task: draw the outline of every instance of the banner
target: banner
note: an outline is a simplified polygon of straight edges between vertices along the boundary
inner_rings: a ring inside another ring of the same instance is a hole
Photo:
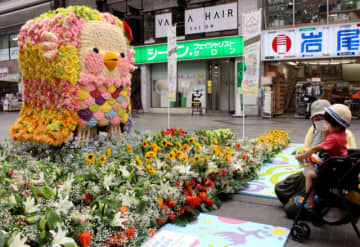
[[[327,25],[312,27],[295,28],[287,29],[266,31],[262,33],[262,60],[291,60],[298,59],[321,58],[330,58],[343,57],[360,56],[360,23],[346,23],[348,24]]]
[[[261,29],[261,8],[260,10],[242,14],[242,31],[244,39],[244,59],[246,68],[246,72],[244,69],[242,84],[241,82],[241,87],[243,94],[250,96],[258,96],[259,81],[260,73],[260,55],[261,45],[260,41]]]
[[[176,92],[177,72],[177,54],[176,33],[176,26],[172,26],[168,28],[168,98],[169,104],[176,101]]]

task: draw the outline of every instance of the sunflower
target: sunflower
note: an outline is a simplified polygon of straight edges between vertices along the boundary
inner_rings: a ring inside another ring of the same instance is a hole
[[[199,143],[197,143],[195,144],[197,148],[201,150],[202,148],[201,144]]]
[[[198,155],[196,155],[193,160],[194,163],[198,163],[200,160],[200,156]]]
[[[183,155],[182,157],[182,161],[186,163],[187,161],[188,163],[188,156],[187,155]]]
[[[136,162],[139,167],[143,166],[142,165],[141,159],[138,157],[140,156],[136,156]]]
[[[145,159],[147,162],[151,162],[152,160],[152,154],[151,156],[150,152],[147,152],[145,155]]]
[[[171,161],[172,160],[175,158],[175,153],[174,152],[170,152],[168,155],[168,157]]]
[[[216,145],[218,145],[218,142],[217,138],[214,137],[213,139],[213,143]]]
[[[220,153],[220,147],[217,145],[215,145],[214,148],[214,153],[216,154]]]
[[[166,148],[168,144],[167,140],[163,139],[161,142],[161,146],[164,148]]]
[[[128,145],[126,150],[128,153],[132,151],[132,145]]]
[[[188,152],[189,148],[188,144],[184,144],[183,147],[183,151],[184,153]]]
[[[195,139],[191,137],[191,138],[188,139],[188,142],[191,146],[195,141]]]
[[[180,149],[182,146],[181,142],[178,141],[177,144],[177,145]]]
[[[149,173],[152,174],[156,173],[155,172],[155,169],[150,165],[146,165],[146,169],[147,168]]]
[[[161,149],[155,142],[154,144],[153,142],[152,147],[153,152],[157,152],[161,150]]]
[[[107,160],[107,156],[104,154],[102,154],[99,158],[99,160],[100,164],[104,164]]]
[[[96,157],[94,153],[90,153],[86,155],[86,158],[87,162],[92,163],[96,160]]]
[[[142,146],[145,148],[147,148],[149,145],[148,141],[144,140],[142,142]]]
[[[177,151],[176,154],[177,158],[179,158],[180,159],[182,155],[182,152],[181,151]]]

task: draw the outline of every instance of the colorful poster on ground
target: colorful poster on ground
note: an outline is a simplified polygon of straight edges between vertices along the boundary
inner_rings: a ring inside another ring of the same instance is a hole
[[[177,53],[176,34],[176,26],[172,26],[168,28],[168,98],[169,104],[176,101],[176,93],[177,73],[177,56],[176,51]]]
[[[288,147],[278,154],[270,161],[264,163],[261,169],[258,173],[258,179],[250,182],[248,188],[239,192],[241,194],[245,194],[249,195],[277,199],[274,189],[276,184],[290,175],[298,172],[302,171],[304,167],[298,163],[298,162],[294,157],[293,153],[303,145],[299,144],[290,143]]]
[[[289,229],[286,228],[229,218],[206,214],[201,213],[196,220],[188,224],[184,227],[168,224],[162,227],[160,231],[151,239],[143,244],[142,247],[206,247],[225,247],[236,246],[251,247],[255,246],[278,247],[284,246],[287,240],[289,232]]]

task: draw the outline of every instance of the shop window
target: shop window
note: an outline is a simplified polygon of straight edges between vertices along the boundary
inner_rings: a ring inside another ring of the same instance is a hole
[[[264,2],[266,23],[267,27],[273,27],[291,25],[293,24],[293,0],[265,0]]]
[[[329,21],[332,22],[344,21],[358,19],[360,18],[360,1],[358,0],[329,0]]]
[[[325,0],[310,1],[308,0],[298,0],[296,1],[295,2],[295,22],[296,24],[317,23],[326,23],[327,19],[327,1]]]
[[[4,35],[0,36],[0,61],[8,61],[9,59],[9,35]]]
[[[191,108],[192,96],[195,90],[199,90],[202,95],[201,99],[202,107],[206,107],[205,103],[206,103],[205,97],[206,83],[205,85],[207,67],[206,62],[182,62],[178,64],[178,76],[177,85],[176,102],[170,102],[170,107],[174,107]],[[151,106],[154,108],[163,108],[168,107],[168,93],[167,64],[165,63],[163,64],[155,64],[151,66],[152,79],[151,92]]]
[[[18,38],[18,34],[11,34],[10,37],[10,60],[16,60],[18,57],[18,46],[17,42]]]

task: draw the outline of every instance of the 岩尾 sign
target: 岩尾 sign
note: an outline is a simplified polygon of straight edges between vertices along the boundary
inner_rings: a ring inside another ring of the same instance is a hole
[[[190,34],[206,32],[211,32],[225,30],[237,29],[238,20],[237,19],[237,3],[226,4],[213,6],[204,8],[190,9],[185,11],[185,35]]]
[[[262,60],[283,60],[298,59],[321,58],[355,56],[360,56],[360,24],[356,23],[349,23],[347,24],[331,25],[311,27],[266,31],[262,33]]]
[[[230,36],[232,37],[227,37],[208,39],[189,41],[177,42],[177,60],[203,59],[210,58],[232,57],[241,56],[243,55],[243,44],[241,36]],[[168,51],[167,44],[159,44],[155,45],[143,46],[135,47],[135,63],[137,64],[167,62]]]
[[[160,14],[155,16],[155,38],[167,37],[168,32],[168,28],[172,26],[172,14],[170,13],[166,13],[164,14]]]

